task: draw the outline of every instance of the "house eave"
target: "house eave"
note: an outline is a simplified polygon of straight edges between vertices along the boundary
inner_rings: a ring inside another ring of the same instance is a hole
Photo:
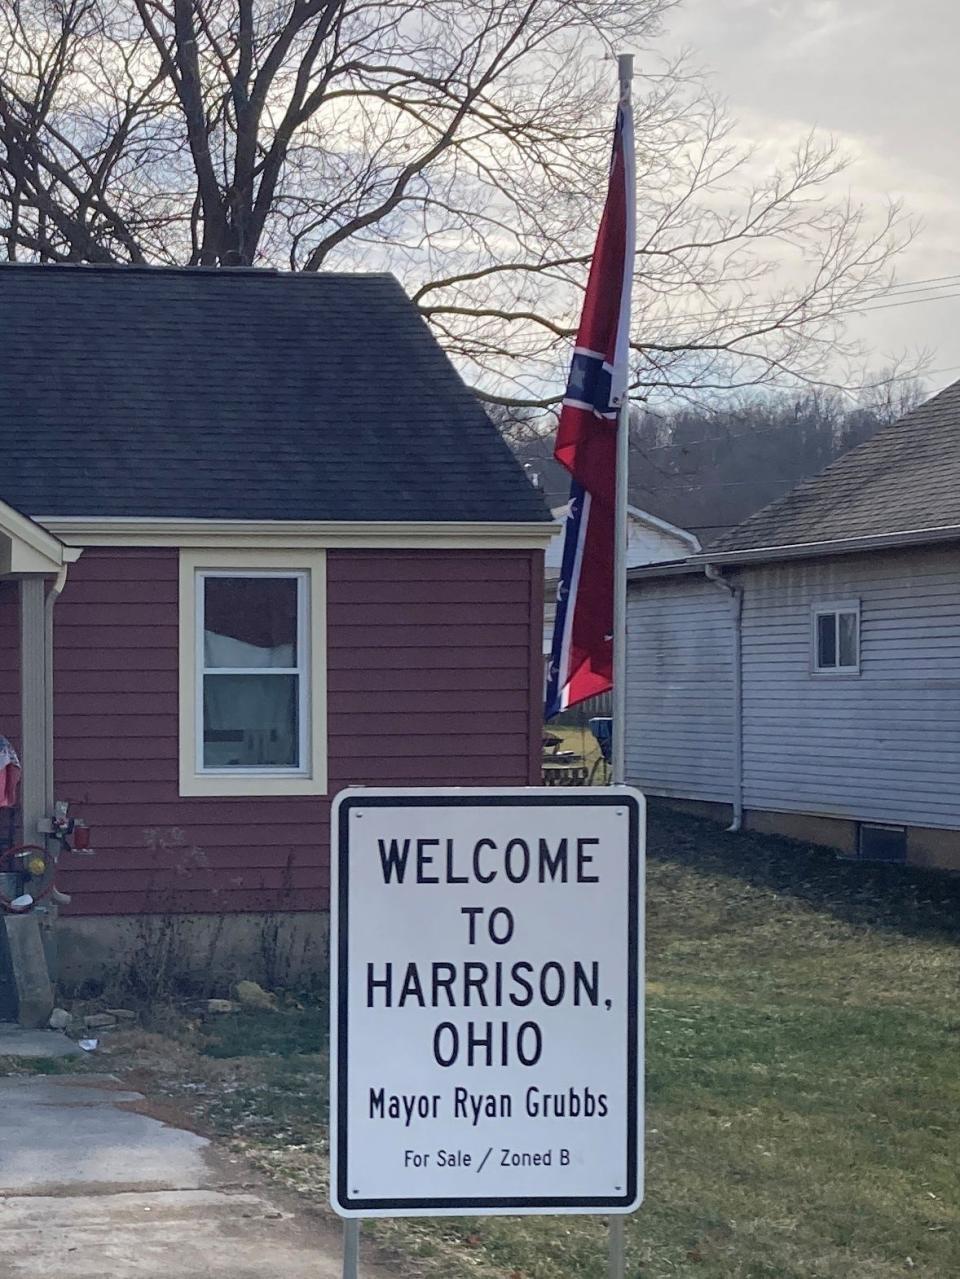
[[[544,549],[556,532],[553,522],[456,522],[240,520],[183,518],[37,515],[32,519],[53,535],[75,546],[190,547],[222,547],[226,548],[265,547],[315,549]]]
[[[64,545],[60,539],[8,503],[0,501],[0,576],[12,576],[58,574],[64,565],[77,557],[78,552]]]
[[[627,505],[627,512],[630,519],[652,531],[664,534],[675,539],[692,554],[700,553],[702,547],[699,538],[691,532],[633,505]],[[559,527],[563,525],[565,517],[563,513],[568,509],[569,503],[550,509]]]
[[[703,575],[703,565],[698,562],[694,563],[690,560],[678,560],[638,566],[628,569],[627,574],[628,582],[639,581],[655,578],[660,578],[689,575]]]
[[[899,531],[890,533],[776,546],[759,547],[723,552],[706,550],[691,558],[691,562],[699,566],[706,564],[744,564],[851,554],[861,552],[940,543],[960,540],[960,525],[948,525],[933,528]]]
[[[696,535],[691,532],[640,508],[628,505],[628,514],[652,529],[670,535],[683,543],[694,553],[700,552],[701,544]]]

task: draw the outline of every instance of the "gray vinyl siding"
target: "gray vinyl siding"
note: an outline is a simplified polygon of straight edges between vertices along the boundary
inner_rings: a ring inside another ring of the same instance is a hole
[[[630,584],[628,599],[628,664],[626,736],[626,772],[628,781],[650,794],[730,802],[733,782],[733,686],[731,613],[728,596],[701,576],[653,580]]]
[[[800,812],[931,827],[960,828],[960,550],[949,548],[797,562],[745,569],[743,624],[744,802],[747,809]],[[861,602],[860,675],[820,675],[812,673],[812,606],[817,603],[851,600]]]

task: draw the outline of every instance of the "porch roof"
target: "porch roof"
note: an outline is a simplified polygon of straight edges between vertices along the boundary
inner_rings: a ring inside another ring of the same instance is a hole
[[[67,546],[57,538],[14,507],[0,500],[0,577],[11,575],[56,574],[67,564],[78,557],[79,550]]]

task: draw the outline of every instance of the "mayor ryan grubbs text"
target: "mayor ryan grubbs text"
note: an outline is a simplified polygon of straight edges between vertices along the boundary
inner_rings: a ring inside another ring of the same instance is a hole
[[[369,1011],[436,1010],[437,1017],[423,1043],[426,1073],[437,1086],[427,1091],[392,1091],[388,1085],[368,1087],[365,1118],[407,1128],[423,1120],[458,1121],[471,1128],[487,1120],[603,1120],[611,1113],[607,1093],[581,1079],[547,1091],[536,1082],[538,1068],[547,1046],[542,1010],[611,1010],[611,1001],[605,998],[602,965],[596,958],[522,958],[525,919],[517,917],[516,900],[521,885],[599,885],[598,837],[512,839],[499,843],[488,837],[463,842],[449,838],[378,839],[377,850],[382,883],[429,894],[432,886],[463,885],[462,900],[452,907],[446,893],[443,905],[458,915],[459,956],[365,963],[364,1004]],[[484,1156],[506,1167],[528,1163],[561,1166],[570,1159],[564,1148],[517,1151],[504,1147]],[[471,1155],[461,1150],[403,1150],[405,1166],[470,1166]],[[514,1084],[508,1089],[452,1083],[467,1070],[481,1075],[488,1069],[491,1086],[498,1076]],[[470,885],[481,885],[503,903],[495,906],[470,903]],[[444,1016],[446,1010],[469,1010],[468,1018]],[[442,1074],[451,1071],[451,1085],[443,1087]],[[475,958],[480,945],[490,958]]]

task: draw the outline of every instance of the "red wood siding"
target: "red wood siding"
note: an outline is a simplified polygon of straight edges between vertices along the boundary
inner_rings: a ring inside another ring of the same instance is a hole
[[[329,798],[180,798],[178,794],[178,554],[172,550],[89,550],[71,568],[67,587],[55,610],[56,788],[93,827],[94,859],[64,858],[63,887],[75,895],[73,914],[112,914],[176,910],[196,912],[320,908],[328,904]],[[331,796],[348,783],[523,785],[539,777],[542,556],[533,552],[355,552],[328,553],[328,720]]]

